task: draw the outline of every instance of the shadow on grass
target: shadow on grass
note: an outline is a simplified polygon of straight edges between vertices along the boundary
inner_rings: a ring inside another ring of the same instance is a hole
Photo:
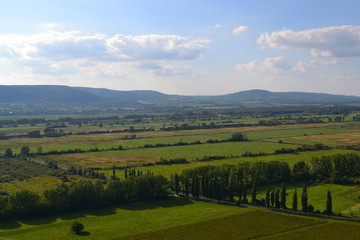
[[[90,210],[86,211],[87,216],[88,215],[99,216],[103,216],[116,214],[116,208],[114,207],[107,207],[102,209]]]
[[[125,205],[119,206],[119,208],[132,211],[136,211],[149,209],[164,208],[176,207],[180,206],[184,206],[189,204],[193,204],[193,203],[190,199],[181,197],[169,197],[162,200],[158,200],[151,202],[142,203],[142,202],[129,205]]]
[[[56,217],[41,217],[35,218],[35,217],[33,218],[25,218],[18,221],[18,222],[29,225],[40,225],[54,223],[56,221]]]
[[[58,214],[51,217],[25,218],[18,221],[12,220],[0,222],[0,230],[12,229],[21,228],[21,223],[29,225],[39,225],[55,223],[56,219],[69,220],[73,220],[86,217],[90,215],[95,216],[103,216],[115,214],[117,213],[117,209],[121,209],[133,211],[139,211],[148,209],[165,208],[184,206],[193,203],[190,199],[181,197],[169,197],[161,200],[155,200],[151,202],[142,203],[142,202],[132,204],[128,205],[123,205],[116,207],[109,207],[100,209],[90,210],[86,210],[79,212],[70,213],[62,214]],[[83,232],[79,235],[84,236],[90,235],[90,232]]]
[[[64,220],[70,220],[82,218],[86,217],[87,216],[83,213],[85,212],[77,212],[73,213],[68,213],[63,215],[59,215],[58,218]]]
[[[86,231],[82,231],[76,234],[78,236],[89,236],[90,234],[90,232]]]
[[[13,221],[9,220],[11,221],[1,222],[0,223],[0,230],[14,229],[22,227],[21,226],[21,224],[17,221]]]

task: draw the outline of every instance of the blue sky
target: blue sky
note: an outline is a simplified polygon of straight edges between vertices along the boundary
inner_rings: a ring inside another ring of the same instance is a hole
[[[360,1],[343,0],[323,1],[260,0],[248,1],[215,1],[211,0],[185,1],[106,0],[98,1],[75,0],[69,1],[32,1],[0,0],[0,84],[9,85],[47,84],[77,86],[100,87],[122,90],[149,89],[174,94],[199,95],[212,95],[228,93],[251,89],[264,89],[274,91],[301,91],[334,93],[360,96],[360,17],[358,13]]]

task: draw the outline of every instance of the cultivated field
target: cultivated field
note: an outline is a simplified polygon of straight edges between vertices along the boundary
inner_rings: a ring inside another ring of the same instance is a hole
[[[322,239],[322,236],[333,236],[329,239],[344,239],[339,236],[345,236],[348,240],[357,239],[360,235],[358,223],[343,223],[338,221],[291,215],[269,211],[259,208],[248,208],[194,201],[182,198],[173,198],[173,199],[144,204],[140,203],[129,206],[121,206],[117,208],[108,208],[100,210],[81,212],[63,215],[52,218],[41,218],[7,222],[0,225],[0,239],[32,239],[36,240],[49,239],[164,239],[217,239],[221,238],[232,239],[266,238],[275,239],[304,239],[298,234],[304,231],[315,239]],[[85,225],[84,232],[80,235],[70,234],[70,225],[75,219]],[[337,234],[338,229],[344,229],[345,235]],[[294,234],[295,238],[288,238]]]

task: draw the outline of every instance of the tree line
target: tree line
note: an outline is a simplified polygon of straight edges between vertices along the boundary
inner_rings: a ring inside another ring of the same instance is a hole
[[[208,165],[183,170],[180,175],[176,174],[171,177],[172,181],[172,188],[177,194],[181,192],[187,196],[191,195],[196,198],[200,197],[204,197],[220,201],[225,199],[233,201],[234,196],[239,196],[239,203],[248,203],[248,192],[251,188],[251,203],[266,206],[268,199],[259,200],[256,198],[257,186],[267,186],[271,184],[279,184],[293,181],[309,183],[314,183],[319,181],[337,183],[336,179],[347,179],[348,183],[353,182],[357,182],[356,177],[360,177],[360,156],[355,154],[339,154],[331,156],[326,156],[312,159],[312,167],[303,161],[296,162],[291,170],[288,163],[283,161],[273,161],[265,162],[261,161],[253,162],[242,162],[238,164],[225,164],[217,166]],[[271,206],[280,207],[286,205],[281,203],[281,191],[272,190],[271,196]],[[277,205],[276,199],[280,199]],[[332,177],[336,174],[336,178]],[[310,210],[306,208],[306,211]]]
[[[140,175],[133,174],[128,176],[127,178],[121,179],[115,177],[107,183],[99,180],[94,183],[90,181],[73,182],[69,184],[61,184],[54,188],[45,190],[41,195],[28,190],[24,190],[5,196],[0,196],[0,220],[15,219],[30,216],[41,216],[80,210],[98,208],[107,206],[111,206],[123,204],[128,204],[141,201],[150,201],[168,196],[169,192],[169,183],[167,179],[161,175],[155,175],[149,173]]]

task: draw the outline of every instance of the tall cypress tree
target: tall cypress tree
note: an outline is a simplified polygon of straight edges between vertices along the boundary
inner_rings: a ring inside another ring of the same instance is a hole
[[[185,177],[185,194],[187,198],[189,195],[189,182],[188,177]]]
[[[175,173],[174,180],[174,189],[177,196],[179,192],[179,175],[178,177],[177,173]]]
[[[195,189],[196,189],[195,193],[195,197],[198,198],[199,198],[200,192],[200,181],[198,176],[196,174],[195,181]]]
[[[112,177],[115,181],[116,177],[116,170],[115,165],[113,165],[112,172],[113,176],[112,174]]]
[[[281,203],[281,208],[285,209],[287,208],[286,205],[286,187],[284,182],[282,185],[282,186],[280,198],[281,200],[280,199]]]
[[[193,198],[196,198],[196,175],[194,175],[192,179],[191,190],[191,191]]]
[[[240,181],[239,185],[238,194],[239,198],[238,205],[239,206],[242,201],[243,191],[243,185]]]
[[[275,201],[275,191],[274,188],[271,192],[270,199],[271,206],[274,207]]]
[[[233,168],[230,173],[228,184],[228,191],[229,197],[229,201],[234,201],[234,190],[236,174],[235,173],[235,169]]]
[[[292,209],[295,211],[297,211],[298,201],[297,192],[295,188],[295,191],[293,195],[292,204]]]
[[[247,189],[246,185],[244,185],[243,190],[243,201],[241,202],[246,203],[248,202],[247,197]]]
[[[252,190],[252,199],[251,197],[252,204],[256,204],[256,200],[257,186],[256,180],[253,181]]]
[[[327,193],[326,208],[326,214],[331,215],[332,213],[332,198],[331,193],[328,189]]]
[[[275,192],[275,206],[276,208],[280,208],[280,191],[278,188]]]
[[[270,189],[268,186],[266,193],[265,203],[267,208],[271,207],[270,206]]]
[[[308,210],[308,203],[307,188],[305,183],[303,188],[301,197],[302,209],[303,212],[307,212]]]

